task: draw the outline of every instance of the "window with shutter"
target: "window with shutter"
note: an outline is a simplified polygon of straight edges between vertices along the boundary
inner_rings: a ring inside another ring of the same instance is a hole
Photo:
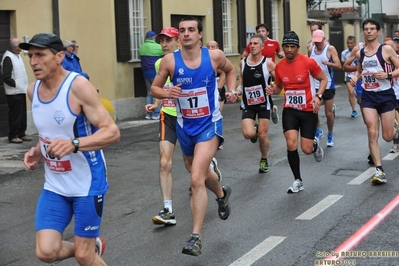
[[[114,0],[115,17],[116,37],[117,59],[118,62],[126,62],[131,60],[130,45],[129,22],[129,0]]]
[[[136,61],[140,60],[138,52],[140,45],[144,42],[145,30],[143,10],[143,0],[114,0],[115,10],[116,39],[117,55],[117,61],[119,62]]]

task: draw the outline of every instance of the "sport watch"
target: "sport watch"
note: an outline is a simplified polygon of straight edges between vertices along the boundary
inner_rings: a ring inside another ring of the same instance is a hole
[[[77,153],[78,151],[80,142],[79,139],[75,138],[72,140],[72,144],[74,145],[75,149],[73,152],[73,153]]]
[[[322,94],[317,94],[315,95],[319,98],[320,102],[323,98],[322,99]]]

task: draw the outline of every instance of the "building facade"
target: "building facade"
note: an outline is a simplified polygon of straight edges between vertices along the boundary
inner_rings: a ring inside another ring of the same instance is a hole
[[[44,32],[55,33],[65,40],[76,40],[79,47],[79,55],[83,70],[90,75],[90,81],[99,91],[100,97],[109,99],[114,105],[117,120],[140,119],[144,117],[144,110],[146,90],[141,70],[138,49],[143,42],[145,33],[149,30],[159,32],[163,27],[172,26],[177,27],[180,19],[188,15],[196,17],[202,21],[204,28],[203,43],[215,39],[238,70],[240,55],[244,49],[250,35],[255,34],[255,26],[260,23],[266,23],[271,29],[270,37],[281,41],[284,31],[295,30],[301,38],[301,52],[306,53],[306,43],[310,37],[307,22],[306,0],[200,0],[71,0],[67,1],[53,0],[37,0],[33,1],[17,0],[0,0],[0,57],[7,48],[10,37],[17,37],[27,41],[36,33]],[[0,129],[0,136],[5,136],[7,112],[3,83],[0,77]],[[27,56],[23,56],[30,82],[34,81]],[[33,130],[30,118],[28,133]]]

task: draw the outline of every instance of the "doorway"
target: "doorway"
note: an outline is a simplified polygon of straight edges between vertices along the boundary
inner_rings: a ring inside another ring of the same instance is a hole
[[[0,11],[0,62],[4,53],[9,47],[9,43],[11,35],[10,24],[10,11]],[[0,137],[8,136],[9,129],[8,124],[8,110],[7,99],[5,93],[3,82],[2,75],[0,75]]]

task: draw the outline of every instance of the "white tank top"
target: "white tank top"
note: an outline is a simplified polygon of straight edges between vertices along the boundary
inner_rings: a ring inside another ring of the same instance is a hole
[[[380,45],[376,53],[370,56],[365,55],[363,47],[360,51],[360,62],[362,66],[362,82],[363,88],[367,91],[382,91],[387,90],[392,88],[392,81],[388,79],[378,79],[373,76],[374,73],[379,72],[388,72],[386,73],[392,72],[392,65],[385,62],[382,55],[382,45]]]
[[[327,89],[335,89],[333,80],[334,76],[334,73],[332,68],[322,63],[324,61],[333,61],[328,56],[328,49],[330,45],[326,44],[322,52],[319,54],[316,53],[316,46],[313,46],[311,51],[310,58],[314,59],[318,64],[321,68],[323,72],[326,76],[328,81],[326,88]],[[319,80],[315,79],[314,80],[314,84],[316,89],[319,89],[320,84]]]
[[[54,98],[46,103],[40,100],[39,93],[41,81],[36,81],[34,87],[32,99],[32,113],[34,122],[39,134],[40,145],[42,154],[44,158],[45,178],[44,189],[51,191],[64,196],[74,197],[91,196],[105,194],[108,187],[106,173],[106,165],[102,150],[72,153],[59,159],[52,157],[46,153],[46,146],[45,139],[53,140],[57,138],[71,140],[76,137],[82,137],[91,135],[98,129],[90,124],[84,114],[76,114],[72,112],[68,103],[68,97],[72,83],[78,74],[71,71],[62,84]]]
[[[393,88],[395,92],[396,98],[398,101],[399,99],[399,79],[398,77],[394,77],[393,80]],[[399,58],[399,55],[396,56]]]

